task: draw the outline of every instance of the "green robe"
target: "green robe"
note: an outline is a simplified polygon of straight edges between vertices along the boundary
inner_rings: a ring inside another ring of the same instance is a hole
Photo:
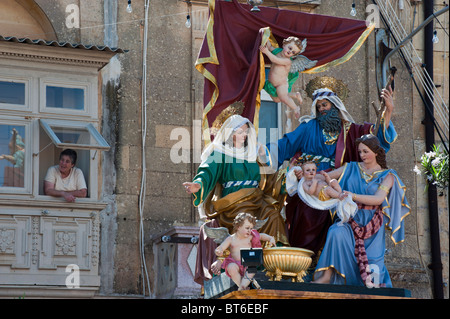
[[[209,219],[217,219],[221,227],[227,227],[231,233],[234,218],[241,212],[247,212],[252,214],[259,220],[267,220],[259,231],[273,236],[275,240],[288,246],[284,220],[280,214],[286,196],[284,175],[277,172],[273,174],[260,174],[264,167],[256,162],[250,162],[225,155],[219,152],[213,152],[206,161],[199,166],[198,172],[192,181],[201,184],[201,189],[193,194],[195,207],[202,204],[206,215]]]
[[[194,194],[194,205],[197,206],[202,203],[218,183],[223,186],[222,187],[221,197],[224,197],[243,188],[256,188],[261,179],[260,170],[260,165],[256,162],[249,162],[245,160],[240,160],[223,154],[218,152],[213,152],[207,161],[199,166],[197,175],[194,177],[193,182],[199,183],[202,187],[198,192]]]
[[[201,188],[198,192],[193,194],[195,207],[201,204],[206,215],[210,221],[206,222],[209,227],[226,227],[232,234],[234,218],[241,212],[250,213],[259,220],[266,220],[265,224],[257,231],[273,236],[276,242],[289,246],[285,230],[285,222],[280,212],[286,197],[284,175],[277,172],[273,174],[260,174],[264,167],[255,162],[249,162],[231,157],[218,152],[213,152],[206,161],[199,166],[198,172],[192,181],[200,184]],[[217,259],[214,251],[217,246],[213,239],[207,237],[202,224],[200,228],[195,275],[195,281],[199,282],[211,277],[210,271],[212,263]],[[254,182],[258,183],[257,187]]]

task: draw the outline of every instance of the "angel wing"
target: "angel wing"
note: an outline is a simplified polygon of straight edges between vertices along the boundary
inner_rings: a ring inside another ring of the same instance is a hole
[[[211,228],[205,225],[204,224],[204,229],[207,236],[213,239],[215,243],[219,244],[219,245],[230,235],[228,229],[225,227]]]
[[[307,44],[307,39],[305,38],[302,42],[302,48],[300,52],[298,53],[300,54],[304,52],[306,48]]]
[[[316,65],[318,61],[316,60],[313,61],[302,55],[298,55],[298,56],[292,59],[291,67],[290,69],[290,73],[302,72],[306,69],[310,69]]]
[[[261,228],[268,220],[270,218],[267,218],[263,220],[256,220],[255,227],[253,227],[257,230]]]

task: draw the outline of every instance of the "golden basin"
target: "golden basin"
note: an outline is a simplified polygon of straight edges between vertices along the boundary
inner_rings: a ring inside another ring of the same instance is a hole
[[[263,260],[266,271],[266,276],[270,277],[270,280],[279,281],[284,277],[292,278],[292,282],[303,282],[303,278],[306,274],[306,271],[312,262],[312,255],[315,253],[307,249],[292,247],[273,247],[264,249],[263,254]]]

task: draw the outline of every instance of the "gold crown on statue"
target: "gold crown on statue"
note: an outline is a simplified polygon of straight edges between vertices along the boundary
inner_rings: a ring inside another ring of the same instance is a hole
[[[336,93],[339,98],[344,102],[347,98],[350,92],[347,86],[344,82],[333,77],[329,76],[324,76],[320,77],[317,77],[309,81],[306,86],[305,90],[308,96],[314,101],[313,94],[315,90],[319,89],[327,88]]]
[[[245,107],[244,103],[241,101],[236,101],[223,110],[216,118],[213,123],[210,129],[212,135],[216,135],[218,131],[219,131],[223,124],[230,116],[235,115],[240,115],[242,114]]]

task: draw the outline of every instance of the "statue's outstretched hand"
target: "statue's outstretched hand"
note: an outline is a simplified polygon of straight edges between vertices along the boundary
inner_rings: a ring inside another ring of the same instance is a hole
[[[270,239],[269,244],[271,247],[275,247],[276,246],[276,242],[274,237],[272,236],[270,236]]]
[[[199,191],[201,187],[202,186],[198,183],[188,182],[186,182],[182,184],[184,186],[187,193],[195,193]]]

